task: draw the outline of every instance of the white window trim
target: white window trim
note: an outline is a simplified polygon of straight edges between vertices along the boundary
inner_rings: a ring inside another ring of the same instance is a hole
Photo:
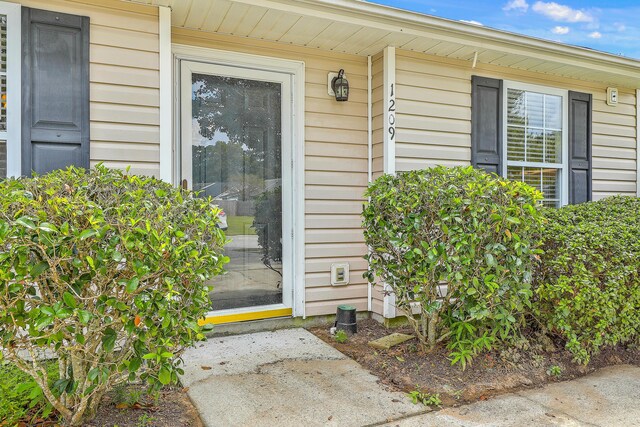
[[[540,167],[556,167],[560,169],[560,193],[559,197],[561,206],[567,205],[569,201],[569,158],[568,135],[568,90],[545,86],[505,80],[503,82],[503,97],[502,138],[503,142],[502,153],[502,176],[506,178],[507,174],[508,159],[507,161],[508,110],[507,106],[508,100],[508,89],[520,90],[558,96],[562,97],[562,163],[556,164],[548,163],[526,162],[517,162],[511,161],[510,163],[515,166]]]
[[[0,139],[6,140],[7,160],[7,177],[19,177],[21,173],[21,152],[22,148],[21,139],[21,108],[21,87],[21,15],[21,5],[7,2],[0,2],[0,14],[6,15],[7,21],[7,132],[0,132]]]
[[[291,249],[292,311],[294,317],[306,317],[305,304],[305,254],[304,219],[305,215],[304,196],[304,184],[305,160],[304,154],[305,138],[304,118],[305,92],[305,62],[228,51],[177,44],[172,44],[174,63],[174,82],[175,98],[174,127],[175,149],[174,153],[179,153],[181,112],[180,103],[180,61],[197,61],[224,66],[289,74],[291,78],[291,129],[292,151],[290,157],[292,161],[291,177],[292,199],[291,203],[293,212],[289,221],[292,235]],[[174,175],[175,182],[180,182],[180,155],[176,154],[172,161],[176,171]],[[232,312],[259,311],[259,309],[234,309]],[[222,312],[213,312],[209,314],[218,315]]]

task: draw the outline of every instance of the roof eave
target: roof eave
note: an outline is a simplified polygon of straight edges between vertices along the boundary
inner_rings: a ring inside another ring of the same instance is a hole
[[[314,16],[329,18],[333,20],[370,26],[375,23],[378,28],[436,38],[440,38],[482,48],[500,49],[508,53],[528,54],[532,57],[560,61],[569,65],[594,69],[628,77],[637,77],[640,72],[640,61],[608,53],[504,31],[460,22],[357,0],[261,0],[261,6],[292,12],[307,14],[313,9]],[[232,0],[239,3],[256,4],[251,0]]]

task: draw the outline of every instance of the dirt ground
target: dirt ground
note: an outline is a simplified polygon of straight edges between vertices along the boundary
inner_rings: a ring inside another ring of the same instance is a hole
[[[176,387],[169,387],[162,390],[157,400],[147,396],[140,387],[130,386],[123,390],[121,389],[111,393],[107,396],[101,405],[97,415],[86,427],[204,427],[193,405],[186,394],[186,390]],[[138,401],[131,403],[134,399]],[[135,399],[139,395],[139,399]]]
[[[358,333],[350,337],[346,343],[338,343],[329,333],[329,325],[310,329],[311,332],[343,353],[355,360],[379,378],[382,383],[394,389],[409,393],[417,389],[425,393],[438,394],[444,407],[482,400],[494,395],[542,385],[550,382],[567,380],[588,374],[601,367],[618,364],[632,364],[640,366],[640,349],[615,348],[606,350],[592,359],[587,366],[573,363],[571,354],[549,339],[533,336],[518,344],[518,349],[494,351],[476,357],[471,365],[464,370],[459,365],[451,366],[446,347],[439,347],[429,353],[422,352],[414,339],[387,350],[377,350],[369,346],[368,342],[394,332],[413,333],[410,327],[388,329],[373,319],[358,322]]]
[[[142,387],[133,385],[117,388],[106,396],[100,406],[95,418],[83,426],[87,427],[204,427],[193,405],[187,395],[185,389],[178,387],[165,387],[159,394],[156,399],[147,395]],[[53,413],[49,420],[40,419],[20,422],[16,427],[60,427]]]
[[[329,332],[330,325],[308,329],[314,334],[363,366],[379,378],[381,383],[392,389],[408,393],[415,390],[431,394],[438,394],[443,407],[454,406],[485,399],[491,396],[583,376],[602,367],[618,364],[629,364],[640,366],[640,349],[608,348],[597,356],[586,366],[573,362],[571,354],[556,343],[538,336],[530,336],[519,344],[516,349],[497,350],[478,356],[464,371],[459,365],[451,366],[448,356],[449,352],[445,347],[439,347],[429,353],[422,352],[414,339],[387,350],[378,350],[369,346],[368,342],[394,332],[413,333],[410,327],[386,328],[377,321],[369,319],[358,322],[358,333],[352,336],[344,343],[338,343]],[[204,427],[184,388],[170,387],[162,390],[157,399],[146,396],[140,387],[134,385],[117,389],[106,396],[96,416],[86,427]],[[44,427],[57,426],[56,421],[42,420],[35,426]]]

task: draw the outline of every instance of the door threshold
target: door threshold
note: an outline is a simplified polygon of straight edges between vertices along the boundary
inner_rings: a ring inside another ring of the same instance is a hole
[[[292,317],[292,308],[275,308],[273,309],[269,309],[225,314],[223,313],[217,314],[214,312],[209,313],[206,317],[198,322],[200,326],[207,324],[219,325],[249,321],[275,318],[280,317]]]

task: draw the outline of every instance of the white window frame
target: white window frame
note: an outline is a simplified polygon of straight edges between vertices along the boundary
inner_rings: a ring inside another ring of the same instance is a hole
[[[290,206],[289,218],[283,218],[283,238],[291,234],[290,249],[282,256],[290,259],[289,275],[291,283],[291,294],[283,297],[283,302],[290,301],[293,317],[306,317],[305,306],[305,255],[304,218],[305,214],[304,197],[304,151],[305,131],[304,127],[305,71],[305,62],[228,51],[177,44],[173,44],[175,102],[174,117],[174,156],[172,160],[175,172],[175,182],[181,182],[182,173],[181,150],[182,128],[181,124],[183,120],[189,120],[181,107],[181,62],[202,63],[227,68],[235,68],[255,72],[256,76],[262,72],[287,74],[290,78],[291,104],[283,107],[289,112],[290,122],[283,129],[287,128],[291,143],[289,147],[283,147],[283,159],[288,158],[283,165],[283,187],[287,186],[292,189],[292,194],[283,194],[283,198],[287,199],[285,204]],[[208,316],[264,311],[275,307],[263,306],[259,308],[251,307],[210,312]],[[291,168],[286,167],[290,160]]]
[[[7,83],[7,131],[0,131],[0,139],[6,141],[7,159],[7,177],[19,177],[21,173],[21,153],[22,149],[21,138],[21,95],[21,58],[21,5],[0,1],[0,15],[7,16],[7,69],[6,73]]]
[[[560,206],[568,205],[569,183],[569,173],[568,169],[569,165],[568,132],[568,90],[545,86],[504,80],[503,83],[503,115],[502,119],[503,127],[502,131],[503,135],[502,160],[502,176],[507,177],[507,166],[533,167],[535,168],[556,167],[560,170],[559,186],[560,194],[559,193]],[[520,90],[548,95],[558,96],[562,98],[562,162],[553,164],[549,163],[518,161],[507,161],[508,139],[508,89]]]

